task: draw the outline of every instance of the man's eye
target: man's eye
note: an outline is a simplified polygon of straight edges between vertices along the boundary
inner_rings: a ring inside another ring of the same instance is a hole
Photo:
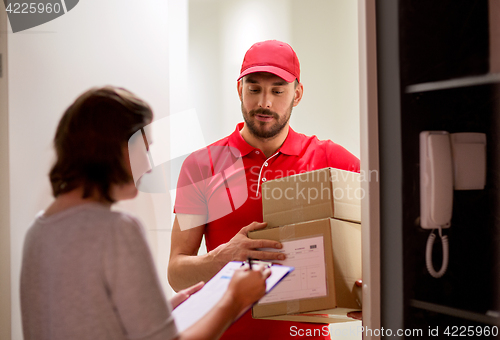
[[[282,94],[284,91],[275,90],[274,93],[277,94]]]
[[[259,89],[249,88],[249,92],[254,93],[260,92],[259,91]]]

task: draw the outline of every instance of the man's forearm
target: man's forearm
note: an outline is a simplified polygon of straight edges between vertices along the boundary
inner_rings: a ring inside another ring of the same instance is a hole
[[[249,231],[261,229],[265,227],[266,223],[253,222],[249,225],[244,227],[226,243],[221,244],[207,254],[199,256],[197,254],[202,237],[203,230],[195,228],[181,231],[176,219],[173,226],[171,254],[168,270],[168,275],[169,283],[176,292],[191,286],[201,281],[205,282],[209,280],[230,261],[244,261],[249,257],[262,260],[272,261],[285,259],[285,255],[281,252],[258,250],[264,248],[270,248],[281,249],[281,245],[279,242],[270,240],[250,240],[247,235]]]
[[[215,254],[212,252],[204,255],[187,255],[179,254],[170,260],[168,268],[168,279],[171,286],[176,292],[191,286],[201,281],[208,282],[225,264],[215,259]]]

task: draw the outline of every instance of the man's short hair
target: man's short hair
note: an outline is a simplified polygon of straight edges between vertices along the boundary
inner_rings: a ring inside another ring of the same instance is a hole
[[[50,172],[49,176],[54,197],[72,190],[80,186],[83,186],[83,198],[90,197],[96,190],[103,199],[110,202],[115,202],[110,195],[110,188],[112,184],[125,184],[133,180],[128,169],[129,165],[124,162],[123,151],[131,135],[151,122],[153,117],[152,111],[148,104],[130,92],[121,88],[108,86],[101,88],[93,88],[79,96],[71,106],[66,110],[57,127],[54,143],[57,159]]]

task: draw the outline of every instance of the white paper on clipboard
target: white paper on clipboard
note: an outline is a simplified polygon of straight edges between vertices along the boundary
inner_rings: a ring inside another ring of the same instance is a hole
[[[233,261],[229,263],[223,268],[208,282],[204,286],[201,290],[192,295],[172,312],[178,331],[182,332],[198,321],[212,309],[222,297],[225,292],[234,273],[234,271],[242,266],[242,262]],[[266,294],[270,292],[286,275],[295,269],[292,267],[277,265],[270,266],[272,275],[266,281]]]

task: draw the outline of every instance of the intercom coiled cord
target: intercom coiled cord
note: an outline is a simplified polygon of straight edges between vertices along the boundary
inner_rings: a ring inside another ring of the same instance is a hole
[[[426,265],[427,269],[431,276],[435,278],[439,278],[443,276],[447,269],[449,258],[449,248],[448,237],[442,234],[442,230],[439,226],[439,235],[441,239],[443,255],[441,267],[437,273],[435,270],[432,261],[432,252],[434,241],[436,237],[434,233],[435,229],[433,229],[427,240],[426,253]]]

